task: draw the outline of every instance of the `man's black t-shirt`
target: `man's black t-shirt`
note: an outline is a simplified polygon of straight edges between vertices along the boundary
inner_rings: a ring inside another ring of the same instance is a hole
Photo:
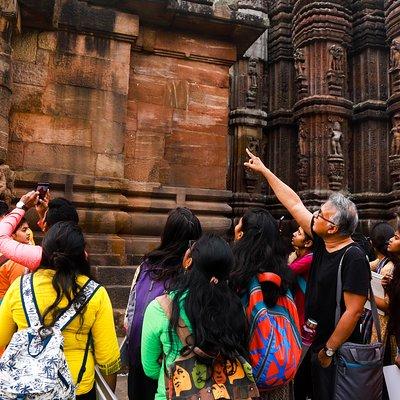
[[[351,246],[344,258],[342,265],[342,278],[343,292],[349,292],[355,294],[366,296],[368,295],[371,272],[364,251],[353,243],[337,251],[330,253],[326,250],[324,241],[312,231],[314,244],[313,249],[313,260],[310,272],[306,296],[306,318],[312,318],[318,322],[317,331],[312,347],[316,351],[323,347],[333,332],[335,328],[336,291],[338,267],[341,259],[345,251]],[[361,343],[362,339],[359,323],[357,324],[352,334],[347,340],[350,342]],[[344,302],[342,296],[342,314],[345,309]]]

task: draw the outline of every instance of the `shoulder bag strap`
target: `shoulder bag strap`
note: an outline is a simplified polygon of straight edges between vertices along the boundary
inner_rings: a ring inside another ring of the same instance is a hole
[[[20,288],[20,292],[21,300],[26,319],[29,327],[33,327],[37,328],[42,325],[42,319],[38,309],[36,298],[34,293],[33,280],[33,273],[26,275],[21,276]]]
[[[341,313],[342,284],[342,276],[341,274],[343,261],[346,254],[350,249],[356,245],[351,245],[353,246],[348,247],[341,258],[338,269],[337,279],[336,298],[335,324],[336,327],[340,319]],[[377,308],[376,304],[371,285],[369,282],[369,297],[373,319],[374,324],[377,332],[378,341],[382,342],[380,322],[379,321]]]
[[[57,319],[54,325],[57,329],[63,330],[82,310],[100,287],[98,283],[90,279],[89,279],[81,289],[68,309],[63,312]]]
[[[90,344],[92,341],[92,335],[91,331],[89,331],[86,345],[85,350],[83,361],[80,369],[78,374],[77,381],[76,385],[80,385],[79,384],[82,380],[84,374],[86,370],[86,364],[88,356],[90,345]]]
[[[184,346],[188,345],[187,340],[188,337],[192,334],[180,316],[178,323],[177,334],[183,346]],[[156,298],[166,315],[169,321],[171,319],[172,309],[172,302],[170,298],[169,298],[167,294],[165,294]]]

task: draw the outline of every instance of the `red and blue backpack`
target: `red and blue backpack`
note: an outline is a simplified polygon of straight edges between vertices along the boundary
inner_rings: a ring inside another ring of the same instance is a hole
[[[283,385],[293,379],[297,371],[300,362],[302,347],[298,314],[290,291],[284,296],[280,296],[275,306],[267,307],[264,301],[263,294],[260,283],[269,280],[273,274],[280,281],[280,276],[270,273],[260,273],[250,281],[248,292],[244,300],[246,313],[250,326],[250,341],[249,345],[250,361],[257,386],[261,390],[271,390]]]

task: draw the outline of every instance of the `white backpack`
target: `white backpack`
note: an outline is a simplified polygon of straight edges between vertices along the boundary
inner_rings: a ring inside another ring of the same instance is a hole
[[[63,348],[64,339],[61,331],[77,316],[100,286],[96,282],[89,280],[80,291],[71,306],[58,317],[53,327],[44,327],[38,310],[32,282],[33,274],[22,276],[21,283],[21,299],[29,328],[15,332],[0,361],[0,400],[7,400],[23,399],[28,400],[66,400],[75,399],[75,387],[64,355]],[[91,335],[89,334],[82,366],[78,378],[77,385],[81,381],[85,368]]]

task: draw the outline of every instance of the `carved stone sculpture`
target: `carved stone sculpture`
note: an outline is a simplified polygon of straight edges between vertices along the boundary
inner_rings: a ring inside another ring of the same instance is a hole
[[[298,91],[299,97],[302,98],[308,94],[308,86],[307,79],[305,73],[306,68],[305,64],[306,58],[305,60],[304,50],[301,48],[297,48],[294,53],[294,63],[296,74],[296,83]]]
[[[15,173],[12,171],[8,165],[1,165],[0,168],[0,200],[2,200],[10,204],[12,200],[13,194],[15,177]]]
[[[303,119],[301,119],[299,125],[298,137],[299,151],[300,156],[305,156],[307,153],[307,148],[306,150],[307,145],[307,141],[308,133],[305,127],[305,123]]]
[[[343,133],[342,132],[341,125],[339,121],[335,121],[332,128],[331,129],[331,155],[338,156],[343,156],[342,152],[341,141]]]
[[[258,175],[256,174],[252,171],[246,168],[245,171],[244,176],[246,191],[249,193],[253,193],[256,187],[258,180]],[[247,136],[246,139],[246,147],[254,154],[261,156],[260,153],[261,146],[260,143],[260,139],[257,138],[252,136]]]
[[[250,83],[246,94],[246,103],[247,107],[251,108],[255,108],[257,99],[258,89],[258,84],[257,59],[251,57],[248,62],[248,75]]]
[[[298,177],[298,189],[301,190],[307,190],[308,188],[309,168],[309,157],[300,155],[299,157],[298,166],[298,173],[297,171]]]
[[[295,50],[294,55],[294,59],[296,74],[297,77],[304,76],[305,66],[305,60],[304,53],[303,49],[299,48]]]
[[[400,39],[393,39],[391,44],[390,51],[390,53],[391,71],[398,70],[400,69]]]
[[[391,155],[394,156],[400,156],[400,124],[398,124],[392,128],[391,131],[392,136],[391,151]]]
[[[331,63],[330,67],[332,71],[343,71],[343,66],[344,52],[342,47],[335,44],[336,45],[332,45],[329,49],[329,51],[331,55]]]
[[[335,44],[329,47],[330,59],[330,67],[326,75],[326,79],[328,84],[329,94],[337,96],[343,96],[343,88],[345,80],[344,65],[344,51],[342,47]]]

